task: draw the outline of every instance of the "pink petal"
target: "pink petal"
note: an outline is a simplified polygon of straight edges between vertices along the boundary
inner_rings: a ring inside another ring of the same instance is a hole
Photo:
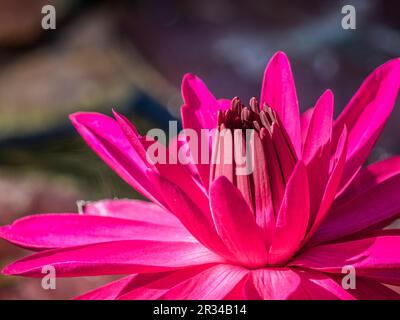
[[[184,104],[181,109],[183,128],[190,128],[196,131],[199,138],[201,135],[201,129],[214,129],[217,125],[217,113],[220,108],[220,105],[212,94],[208,90],[204,83],[197,77],[187,73],[182,80],[182,93]],[[208,189],[209,177],[209,164],[201,164],[200,161],[197,165],[198,171],[204,186]],[[200,156],[201,152],[201,149],[193,151]]]
[[[137,275],[130,275],[107,284],[101,287],[95,289],[91,291],[74,298],[76,300],[115,300],[120,296],[129,288],[134,284],[136,279],[137,279]],[[147,274],[146,275],[151,276],[154,274]]]
[[[278,300],[284,300],[289,299],[292,294],[301,286],[301,277],[294,270],[287,268],[264,268],[266,269],[251,270],[251,276],[247,285],[247,289],[248,299]]]
[[[228,258],[232,256],[226,248],[217,233],[209,210],[206,212],[202,211],[180,188],[170,181],[159,175],[155,175],[154,179],[164,192],[165,197],[165,201],[170,209],[191,234],[203,244],[210,249],[219,254]]]
[[[164,225],[160,224],[156,221],[150,222],[136,221],[110,217],[70,214],[42,214],[29,216],[15,221],[12,225],[8,226],[0,227],[0,237],[17,245],[28,248],[38,250],[74,246],[119,240],[145,240],[197,242],[194,237],[181,225]]]
[[[396,156],[372,164],[360,170],[353,180],[343,192],[337,200],[341,202],[352,198],[363,193],[364,192],[375,187],[379,184],[394,176],[400,174],[400,156]]]
[[[352,293],[346,290],[340,285],[335,282],[332,278],[325,274],[309,270],[299,270],[298,272],[302,278],[302,285],[300,290],[294,294],[293,294],[292,298],[298,299],[327,300],[354,300],[355,298]]]
[[[330,211],[331,206],[334,200],[338,190],[342,176],[345,163],[345,158],[347,150],[347,131],[345,126],[343,131],[338,143],[335,154],[333,158],[333,167],[324,192],[318,211],[315,216],[315,219],[311,220],[310,229],[305,240],[306,243],[318,229]]]
[[[238,266],[221,264],[219,265],[213,266],[176,286],[163,295],[162,299],[171,300],[169,299],[190,300],[218,300],[222,299],[247,275],[248,270]]]
[[[300,119],[298,101],[293,76],[287,56],[282,52],[278,52],[270,60],[264,74],[261,95],[261,107],[265,103],[275,110],[282,122],[283,126],[286,130],[298,158],[300,158],[301,153],[301,140]]]
[[[310,108],[301,114],[300,119],[301,129],[302,141],[302,145],[303,147],[308,133],[308,131],[309,125],[311,120],[314,109],[315,108]]]
[[[135,151],[138,157],[140,157],[141,161],[146,164],[146,167],[150,168],[155,169],[154,165],[147,161],[146,155],[146,151],[141,140],[141,138],[136,128],[126,117],[119,113],[113,110],[113,114],[120,128]]]
[[[317,102],[312,115],[310,122],[307,136],[305,142],[303,152],[303,160],[306,164],[311,160],[320,149],[323,146],[330,142],[331,137],[332,133],[333,111],[333,95],[331,91],[327,89]]]
[[[348,292],[358,300],[400,300],[400,294],[392,290],[388,287],[376,281],[372,280],[362,277],[356,277],[356,289],[349,289]],[[335,280],[340,284],[343,278],[343,276],[338,275]]]
[[[272,197],[274,208],[275,216],[279,211],[284,194],[285,190],[285,183],[278,160],[276,152],[266,152],[266,159],[268,166],[268,171],[272,193]],[[261,130],[261,138],[264,145],[265,150],[273,150],[274,146],[272,142],[270,134],[263,134],[263,130]]]
[[[210,188],[210,200],[215,226],[220,237],[227,247],[235,256],[237,261],[251,267],[265,264],[267,260],[267,252],[264,243],[262,231],[257,225],[253,214],[251,210],[248,206],[240,192],[226,177],[222,176],[213,182]]]
[[[138,221],[141,222],[156,223],[162,225],[174,226],[178,227],[182,225],[178,219],[170,212],[153,203],[140,200],[118,199],[113,200],[103,200],[92,202],[86,202],[83,206],[83,214],[118,218]]]
[[[313,112],[303,150],[303,160],[307,166],[311,198],[310,203],[311,220],[314,220],[317,212],[319,208],[328,179],[330,159],[331,142],[333,119],[333,93],[328,89],[318,100]]]
[[[375,142],[383,128],[393,108],[400,85],[400,59],[394,59],[377,68],[374,72],[369,75],[355,95],[335,122],[334,131],[336,141],[344,125],[347,126],[349,134],[349,147],[347,155],[347,161],[341,186],[345,186],[348,182],[360,168],[366,159]]]
[[[77,113],[70,115],[72,123],[84,139],[103,161],[104,161],[129,184],[148,198],[155,202],[160,203],[160,196],[157,192],[153,182],[149,180],[146,172],[148,169],[148,163],[143,160],[128,141],[116,121],[111,118],[101,114],[95,113]]]
[[[346,300],[354,298],[329,277],[320,273],[310,271],[285,268],[266,268],[255,270],[251,272],[252,278],[247,285],[247,299],[253,299],[276,300],[323,300],[342,299]]]
[[[196,122],[199,126],[199,128],[205,128],[212,129],[217,126],[217,113],[220,108],[220,105],[215,98],[210,92],[202,80],[196,76],[191,74],[186,74],[182,81],[182,94],[185,106],[196,116]]]
[[[231,101],[230,99],[226,99],[222,98],[224,99],[218,99],[218,103],[220,107],[219,109],[222,111],[229,109],[231,106]]]
[[[184,143],[182,143],[176,138],[168,148],[157,141],[150,141],[153,139],[149,139],[138,136],[136,129],[129,120],[122,115],[114,111],[113,112],[115,117],[124,134],[144,163],[148,164],[148,168],[160,173],[164,177],[174,182],[183,190],[187,190],[188,195],[203,208],[208,207],[208,199],[206,191],[198,181],[198,176],[193,174],[193,172],[189,166],[181,164],[177,157],[177,153]],[[158,146],[158,150],[162,151],[168,156],[166,163],[162,163],[150,164],[146,157],[146,151],[149,146],[154,144]],[[171,147],[176,147],[171,153]]]
[[[118,297],[119,300],[151,300],[162,299],[162,296],[171,289],[211,267],[203,264],[203,266],[194,266],[168,272],[141,274],[136,277],[135,282],[131,285],[129,290],[125,290],[125,293]]]
[[[395,158],[365,168],[353,182],[348,190],[352,190],[353,194],[345,194],[334,202],[329,214],[324,222],[316,232],[314,237],[311,242],[314,244],[325,242],[346,236],[361,231],[381,222],[382,222],[400,215],[400,200],[399,196],[400,184],[400,172],[395,173],[400,170],[400,158]],[[387,164],[387,171],[382,168]]]
[[[249,185],[250,195],[253,191],[254,196],[256,220],[257,224],[262,228],[267,247],[270,245],[272,236],[275,230],[275,217],[272,194],[272,190],[269,179],[268,168],[268,163],[261,140],[258,134],[254,133],[254,154],[255,158],[252,178],[254,185],[254,190],[251,191],[251,189]]]
[[[272,136],[271,134],[273,144],[276,151],[276,154],[279,160],[280,167],[284,178],[287,183],[292,173],[295,166],[297,160],[293,154],[292,148],[288,144],[285,139],[286,133],[284,133],[284,129],[274,123],[272,126]]]
[[[161,164],[161,163],[156,165],[159,174],[164,178],[172,182],[178,186],[191,200],[195,202],[200,209],[204,212],[209,212],[209,204],[207,192],[205,188],[197,181],[196,177],[192,175],[192,173],[189,168],[179,162],[179,160],[175,156],[171,156],[167,163]],[[164,147],[166,154],[168,154],[169,150],[156,141],[159,146],[160,150]],[[162,187],[159,191],[163,196],[168,196],[168,193],[164,195],[165,191]],[[153,180],[156,181],[157,179]]]
[[[332,273],[341,273],[343,266],[351,265],[356,269],[357,275],[378,279],[382,282],[394,284],[400,284],[400,254],[398,249],[400,245],[400,235],[383,235],[374,237],[351,241],[324,245],[310,248],[293,260],[290,265],[314,269]]]
[[[273,236],[273,241],[269,253],[269,263],[273,265],[279,265],[284,263],[295,253],[304,237],[306,232],[309,219],[309,194],[307,174],[304,164],[300,161],[296,166],[288,183],[279,213],[277,217],[275,233]]]
[[[21,259],[7,266],[2,272],[7,275],[19,275],[37,277],[43,276],[42,271],[43,266],[52,265],[56,270],[57,276],[70,277],[117,274],[142,273],[162,271],[167,271],[172,269],[204,264],[217,263],[223,263],[224,260],[207,249],[203,246],[197,243],[181,242],[168,242],[137,240],[122,240],[88,245],[43,251]]]

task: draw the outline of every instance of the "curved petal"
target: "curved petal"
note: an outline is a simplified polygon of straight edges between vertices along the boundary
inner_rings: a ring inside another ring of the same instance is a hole
[[[344,202],[373,188],[392,177],[400,174],[400,156],[396,156],[371,164],[366,167],[361,169],[354,179],[342,193],[337,197],[336,202]]]
[[[181,163],[178,158],[178,149],[171,149],[172,146],[179,146],[176,144],[172,144],[169,149],[157,141],[152,141],[150,142],[138,136],[136,129],[128,119],[115,111],[112,111],[121,129],[130,143],[144,163],[146,163],[148,168],[160,173],[164,177],[174,182],[183,190],[191,191],[187,193],[197,204],[203,208],[208,208],[208,198],[205,190],[198,182],[195,176],[193,176],[191,170]],[[168,156],[166,163],[160,163],[152,164],[147,160],[146,149],[151,144],[157,144],[158,150],[163,150],[164,154]]]
[[[117,280],[95,289],[85,293],[81,295],[74,298],[74,300],[115,300],[120,296],[135,283],[137,279],[137,274],[131,275]],[[154,275],[150,273],[151,274],[145,274],[150,277]]]
[[[176,286],[193,277],[211,267],[208,265],[203,265],[201,266],[187,267],[182,269],[166,272],[146,274],[142,274],[138,275],[136,281],[132,284],[130,289],[125,291],[126,292],[117,298],[120,300],[151,300],[162,299],[163,295]]]
[[[220,104],[210,92],[202,80],[193,74],[186,74],[183,78],[181,91],[185,106],[187,108],[191,111],[191,115],[194,116],[193,123],[196,123],[196,128],[191,127],[187,128],[200,129],[211,129],[216,127],[217,123],[217,113],[220,108]]]
[[[310,211],[312,218],[311,220],[314,220],[320,205],[328,179],[329,173],[331,142],[333,119],[333,93],[328,89],[319,99],[317,102],[313,112],[303,150],[302,159],[307,166],[307,170],[311,197],[310,200]]]
[[[246,291],[248,299],[283,300],[334,300],[338,299],[347,300],[351,300],[355,298],[347,292],[332,279],[328,276],[321,273],[306,270],[285,268],[266,268],[251,271],[252,278],[248,281]]]
[[[246,290],[248,299],[278,300],[284,300],[289,299],[292,294],[297,290],[301,284],[301,278],[298,273],[289,268],[266,268],[264,269],[252,270],[248,281]]]
[[[221,98],[223,99],[218,99],[218,102],[220,107],[219,109],[223,111],[229,109],[231,106],[231,100],[229,99]]]
[[[150,222],[136,221],[110,217],[70,214],[42,214],[29,216],[15,221],[12,225],[0,227],[0,237],[14,244],[27,248],[38,250],[57,248],[120,240],[146,240],[169,241],[196,242],[198,241],[182,226],[177,225],[173,226],[160,224],[156,221]]]
[[[101,114],[95,113],[75,113],[69,116],[73,124],[82,137],[99,157],[104,161],[130,185],[145,196],[153,201],[162,205],[161,198],[152,182],[146,173],[148,169],[148,165],[141,157],[128,141],[116,121],[111,118]]]
[[[162,225],[174,226],[178,227],[183,225],[181,223],[172,213],[157,205],[148,201],[125,199],[114,199],[112,200],[103,200],[91,202],[85,202],[82,207],[82,214],[87,215],[93,215],[107,217],[112,217],[143,222],[156,223]]]
[[[347,148],[347,131],[345,126],[343,131],[338,143],[335,154],[333,158],[332,167],[331,173],[325,188],[323,196],[318,210],[316,214],[314,219],[310,221],[311,223],[309,226],[310,229],[307,234],[306,238],[304,242],[308,241],[316,231],[329,213],[329,211],[334,200],[342,177],[343,170],[345,163],[345,159]]]
[[[185,300],[219,300],[224,298],[247,274],[248,270],[238,266],[219,264],[220,265],[213,266],[186,280],[171,289],[160,298],[168,300],[174,299]]]
[[[353,178],[367,158],[375,142],[379,136],[393,108],[400,85],[400,59],[398,58],[390,61],[379,67],[368,76],[336,121],[334,127],[334,141],[337,140],[343,127],[346,125],[349,133],[349,145],[345,170],[341,186],[344,187]]]
[[[317,102],[310,120],[308,131],[304,146],[302,159],[306,164],[313,158],[320,148],[330,142],[332,133],[333,119],[333,115],[334,101],[333,94],[330,90],[326,90]]]
[[[323,300],[354,300],[355,298],[350,292],[345,290],[342,286],[336,283],[332,278],[325,274],[309,270],[300,270],[296,271],[301,275],[302,281],[300,289],[292,295],[292,299],[300,299]]]
[[[142,139],[139,134],[136,128],[126,117],[119,113],[114,110],[112,110],[115,119],[121,130],[124,134],[127,140],[135,151],[136,152],[136,156],[140,158],[141,162],[145,164],[147,168],[155,169],[155,167],[149,160],[147,162],[146,151],[142,142]]]
[[[302,145],[304,148],[304,145],[308,132],[309,125],[311,120],[314,109],[315,108],[310,108],[301,114],[300,119],[301,129],[302,141]]]
[[[216,232],[209,209],[207,212],[202,211],[180,188],[170,181],[159,175],[153,177],[163,191],[164,189],[165,201],[171,210],[191,234],[203,244],[210,249],[227,258],[232,258],[232,254],[228,251]]]
[[[271,59],[268,64],[265,71],[264,76],[261,93],[261,107],[265,103],[276,111],[291,141],[298,159],[301,157],[301,140],[300,119],[298,101],[293,76],[287,56],[282,52],[277,52]]]
[[[376,281],[372,280],[362,277],[356,277],[356,288],[348,290],[357,300],[400,300],[400,294],[394,291],[388,287]],[[338,282],[336,283],[341,283],[342,279],[342,276],[338,276],[333,278]]]
[[[396,174],[392,175],[392,166],[388,167],[389,173],[382,169],[382,164],[378,164],[376,170],[374,165],[366,168],[359,178],[355,179],[350,187],[353,192],[351,196],[343,193],[343,197],[336,200],[327,217],[323,223],[316,232],[310,243],[314,245],[320,243],[340,238],[366,229],[374,225],[400,215],[400,200],[399,196],[400,184],[400,171]],[[400,170],[400,162],[397,160],[392,161],[391,165],[395,162]]]
[[[382,282],[393,284],[400,284],[400,234],[396,235],[385,235],[345,242],[329,244],[310,248],[290,262],[290,265],[314,269],[332,273],[341,273],[344,266],[352,266],[356,269],[357,275],[378,279]]]
[[[285,194],[277,218],[275,231],[269,253],[269,263],[273,265],[279,265],[284,263],[295,253],[305,236],[309,220],[309,194],[307,174],[304,164],[300,161],[296,166],[286,188]]]
[[[2,272],[7,275],[21,275],[25,276],[38,277],[42,276],[42,267],[50,265],[55,268],[57,276],[69,277],[118,274],[141,273],[164,271],[191,266],[216,263],[222,263],[226,261],[210,251],[200,244],[196,243],[182,242],[168,242],[137,240],[123,240],[96,244],[43,251],[21,259],[5,267]]]
[[[199,137],[201,137],[201,129],[214,129],[217,125],[217,113],[220,108],[220,105],[213,95],[209,91],[201,79],[191,74],[186,74],[182,81],[182,93],[184,104],[181,109],[182,121],[183,127],[186,129],[192,129],[196,131]],[[209,161],[206,165],[199,162],[197,166],[199,174],[204,186],[208,191],[209,177]],[[193,150],[194,154],[200,155],[202,150]],[[212,156],[210,152],[208,156]]]
[[[218,233],[225,245],[234,255],[237,261],[251,267],[265,264],[267,261],[267,251],[264,244],[262,231],[256,223],[254,216],[251,210],[248,206],[239,190],[224,176],[220,176],[213,183],[210,188],[210,203],[215,224]]]

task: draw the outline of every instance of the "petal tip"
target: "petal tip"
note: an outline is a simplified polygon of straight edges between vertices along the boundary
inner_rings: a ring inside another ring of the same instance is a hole
[[[184,83],[188,81],[191,81],[197,78],[196,75],[195,75],[191,73],[185,73],[183,77],[182,82]]]
[[[281,51],[277,51],[271,58],[271,62],[274,61],[276,61],[280,63],[282,62],[285,63],[287,62],[288,64],[289,59],[286,53],[285,52],[280,50]]]
[[[6,240],[6,236],[10,228],[10,226],[8,225],[4,226],[0,226],[0,238]]]
[[[14,263],[10,264],[4,267],[0,272],[1,274],[7,276],[16,274],[13,271],[13,264]]]

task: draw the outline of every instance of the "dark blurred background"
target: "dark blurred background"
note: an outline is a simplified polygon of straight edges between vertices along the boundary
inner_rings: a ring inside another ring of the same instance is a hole
[[[389,59],[400,56],[400,1],[361,0],[357,1],[235,1],[231,0],[171,1],[5,0],[0,0],[0,224],[6,224],[21,216],[42,212],[76,212],[76,200],[139,197],[94,155],[81,140],[68,121],[68,114],[81,110],[109,113],[113,106],[131,118],[142,132],[153,127],[167,127],[169,119],[178,118],[181,101],[179,90],[182,75],[189,71],[202,77],[217,97],[240,96],[244,101],[259,94],[263,71],[268,60],[276,50],[285,50],[291,61],[302,111],[312,106],[326,88],[334,90],[336,114],[343,108],[370,71]],[[101,284],[111,278],[93,278],[58,280],[57,290],[44,291],[39,280],[0,277],[0,299],[23,299],[68,298]],[[394,112],[369,161],[375,161],[400,153],[399,100]],[[341,26],[341,9],[346,3],[356,7],[356,30],[343,30]],[[47,4],[55,5],[57,21],[56,30],[41,29],[42,7]],[[0,245],[0,267],[27,253],[2,241]]]

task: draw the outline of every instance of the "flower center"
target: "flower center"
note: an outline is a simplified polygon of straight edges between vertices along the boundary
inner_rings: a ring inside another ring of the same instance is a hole
[[[218,112],[217,134],[213,144],[213,158],[210,175],[211,182],[221,175],[226,176],[241,192],[244,198],[254,213],[258,224],[262,227],[271,222],[265,219],[274,220],[279,210],[287,183],[297,160],[291,144],[286,132],[282,126],[278,116],[271,107],[264,103],[261,107],[256,98],[251,98],[247,107],[236,96],[231,101],[230,109]],[[248,170],[238,170],[244,168]]]
[[[218,116],[218,126],[224,125],[226,128],[233,129],[254,129],[258,132],[262,131],[262,129],[266,129],[271,135],[272,130],[272,126],[276,121],[277,118],[275,112],[268,106],[265,103],[261,111],[258,101],[255,97],[251,98],[249,102],[249,107],[245,106],[237,96],[231,100],[231,104],[230,108],[224,111],[219,111]]]

